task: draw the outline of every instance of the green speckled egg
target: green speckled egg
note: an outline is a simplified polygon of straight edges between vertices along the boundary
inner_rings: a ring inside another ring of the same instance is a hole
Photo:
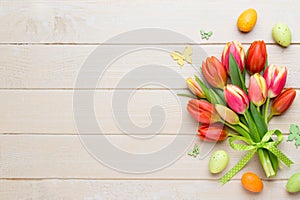
[[[219,173],[224,170],[227,166],[229,161],[229,157],[227,153],[228,152],[226,152],[222,150],[219,150],[215,152],[214,153],[211,157],[209,162],[209,166],[210,172],[214,174]]]
[[[289,28],[286,24],[280,23],[278,23],[273,27],[272,32],[273,39],[280,45],[284,47],[288,47],[290,45],[292,37],[291,32]]]

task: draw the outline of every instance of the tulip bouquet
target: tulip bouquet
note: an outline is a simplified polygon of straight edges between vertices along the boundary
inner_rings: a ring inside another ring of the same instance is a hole
[[[198,131],[199,136],[202,140],[210,142],[216,142],[224,140],[229,136],[229,144],[233,149],[241,151],[247,151],[246,155],[229,171],[219,180],[224,184],[228,181],[244,167],[251,159],[256,152],[267,177],[274,177],[277,173],[280,161],[289,167],[293,162],[278,149],[278,145],[283,139],[282,133],[278,130],[268,130],[268,123],[274,116],[283,114],[291,105],[296,95],[296,91],[290,88],[283,91],[287,77],[287,68],[282,66],[268,65],[266,46],[264,41],[254,41],[250,46],[246,54],[240,42],[231,42],[227,43],[223,51],[221,61],[213,56],[207,58],[202,64],[201,71],[206,81],[202,81],[198,76],[186,79],[188,87],[193,94],[193,98],[188,102],[187,109],[191,116],[200,123]],[[250,76],[248,88],[245,83],[246,70]]]

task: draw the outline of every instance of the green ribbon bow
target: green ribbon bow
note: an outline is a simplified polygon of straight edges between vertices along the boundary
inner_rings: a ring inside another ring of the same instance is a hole
[[[278,130],[272,130],[267,132],[259,143],[256,143],[251,140],[241,136],[232,136],[229,140],[230,145],[233,149],[243,151],[249,151],[234,167],[223,176],[220,180],[223,185],[226,183],[240,171],[251,159],[255,153],[258,149],[263,148],[268,150],[271,152],[288,167],[293,163],[289,158],[280,151],[277,147],[282,141],[283,137],[282,133]],[[270,141],[271,137],[273,134],[277,136],[277,141]],[[233,143],[239,140],[244,142],[249,145]]]

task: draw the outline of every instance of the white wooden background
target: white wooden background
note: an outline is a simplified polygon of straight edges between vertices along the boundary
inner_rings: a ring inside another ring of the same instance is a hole
[[[300,194],[289,195],[284,188],[287,180],[294,172],[300,172],[300,149],[296,149],[292,144],[285,141],[280,145],[281,150],[289,155],[295,163],[290,169],[283,168],[275,179],[265,179],[257,157],[229,183],[222,187],[217,180],[221,175],[212,176],[208,170],[208,158],[200,160],[185,155],[170,167],[153,173],[139,175],[127,174],[114,171],[100,164],[87,153],[77,136],[72,107],[72,95],[74,90],[87,88],[74,88],[74,82],[79,69],[87,57],[97,46],[112,36],[134,29],[152,27],[169,29],[183,34],[191,38],[210,55],[219,56],[226,41],[239,40],[247,47],[253,40],[262,39],[266,41],[271,62],[287,66],[289,70],[288,86],[299,89],[300,67],[300,3],[296,0],[275,0],[271,1],[261,0],[211,0],[207,1],[155,0],[150,1],[140,0],[127,1],[123,0],[47,0],[0,0],[0,174],[0,199],[221,199],[300,199]],[[180,69],[167,55],[158,55],[151,51],[147,53],[136,53],[118,61],[111,66],[96,93],[96,109],[100,120],[105,121],[105,132],[112,143],[130,151],[141,151],[141,146],[147,146],[150,152],[166,144],[174,138],[175,130],[173,125],[166,126],[158,136],[142,144],[122,134],[115,126],[109,116],[111,111],[103,105],[109,102],[108,96],[113,92],[115,85],[125,73],[147,60],[159,64],[165,64],[187,77],[193,75],[194,71],[187,68]],[[148,106],[164,96],[170,110],[168,118],[170,124],[175,124],[179,111],[168,90],[152,88],[139,91],[132,103],[131,117],[138,124],[143,125],[150,123],[147,117]],[[236,22],[238,15],[249,6],[255,8],[258,13],[258,21],[254,30],[248,34],[242,34],[237,31]],[[281,21],[289,25],[293,34],[293,41],[290,47],[285,49],[274,44],[271,35],[272,26]],[[300,124],[300,101],[298,95],[292,108],[283,117],[273,119],[269,128],[278,128],[287,134],[290,122]],[[264,178],[265,190],[259,194],[253,194],[244,190],[240,183],[240,178],[244,171],[252,171]],[[234,151],[229,148],[227,142],[223,142],[214,149],[226,149],[231,156],[230,168],[242,157],[243,153]],[[201,40],[199,32],[200,28],[214,32],[210,40]],[[180,91],[186,89],[183,84],[175,90]],[[145,96],[149,97],[146,104],[140,102],[145,101]],[[175,41],[167,45],[175,45]]]

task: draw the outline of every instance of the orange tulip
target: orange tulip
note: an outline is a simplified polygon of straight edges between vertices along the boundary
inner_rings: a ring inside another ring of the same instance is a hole
[[[225,67],[223,65],[216,57],[212,56],[212,57],[206,59],[206,62],[202,62],[202,72],[205,78],[209,84],[216,88],[218,88],[222,89],[226,85],[227,79],[227,75]]]
[[[271,115],[281,115],[283,113],[290,107],[294,100],[296,95],[296,91],[294,89],[290,88],[283,92],[278,96],[277,96],[273,102],[271,109]]]
[[[220,121],[220,118],[213,105],[210,103],[206,101],[202,100],[192,99],[193,100],[189,100],[187,107],[188,112],[189,112],[194,119],[204,124],[208,124]]]
[[[199,126],[198,131],[198,136],[203,140],[209,142],[215,142],[222,141],[226,139],[228,135],[228,132],[224,125],[220,123],[217,123],[213,124],[207,124]]]

